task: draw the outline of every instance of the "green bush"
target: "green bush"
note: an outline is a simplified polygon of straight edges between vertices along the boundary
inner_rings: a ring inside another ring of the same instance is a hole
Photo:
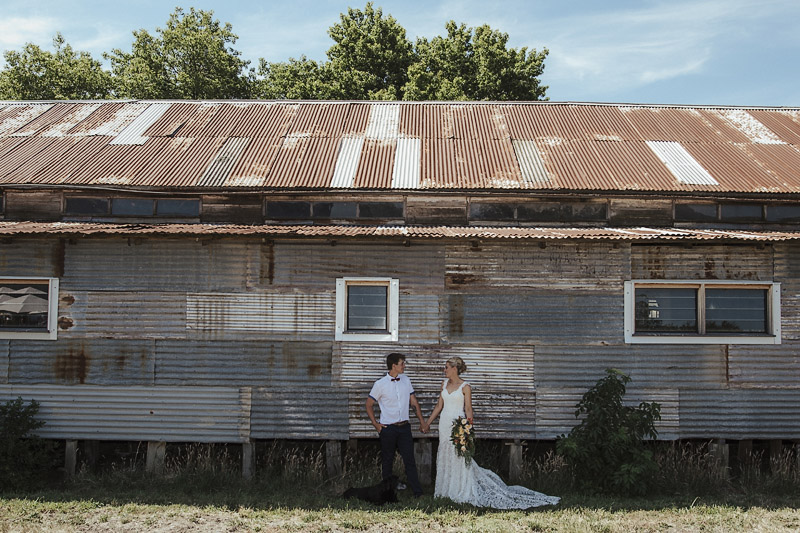
[[[582,398],[576,407],[575,416],[585,415],[580,424],[572,429],[568,436],[561,435],[557,442],[557,452],[562,455],[570,468],[578,486],[587,490],[626,494],[645,494],[659,469],[652,452],[646,445],[644,439],[657,437],[655,422],[660,419],[660,404],[642,402],[637,408],[623,405],[622,398],[631,379],[626,375],[614,369],[607,369],[605,377],[600,379]]]
[[[32,399],[29,405],[25,405],[21,397],[0,405],[0,490],[22,488],[29,486],[37,480],[48,464],[49,457],[46,443],[31,433],[42,427],[45,423],[35,418],[39,408],[39,403]]]

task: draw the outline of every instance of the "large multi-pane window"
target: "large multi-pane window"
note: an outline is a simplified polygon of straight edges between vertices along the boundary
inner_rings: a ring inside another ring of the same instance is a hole
[[[336,285],[336,321],[335,340],[372,341],[398,341],[398,307],[399,283],[397,279],[383,278],[338,278]]]
[[[625,283],[625,331],[626,343],[703,343],[780,344],[780,292],[778,283],[764,283],[664,281],[630,281]]]

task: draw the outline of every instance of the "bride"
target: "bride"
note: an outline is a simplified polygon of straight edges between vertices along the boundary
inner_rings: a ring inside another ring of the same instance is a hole
[[[471,422],[473,417],[471,398],[471,387],[459,375],[466,371],[466,365],[460,357],[453,357],[446,362],[444,373],[447,378],[444,383],[436,406],[426,422],[428,428],[440,414],[439,431],[439,442],[435,486],[435,496],[449,498],[456,502],[497,509],[524,509],[545,505],[554,505],[561,501],[559,497],[548,496],[521,486],[508,486],[494,473],[477,465],[474,460],[467,464],[464,458],[457,455],[450,438],[453,421],[460,416],[465,417]]]

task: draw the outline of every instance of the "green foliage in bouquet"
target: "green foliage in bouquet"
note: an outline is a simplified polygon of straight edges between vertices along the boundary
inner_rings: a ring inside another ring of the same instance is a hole
[[[456,454],[465,459],[466,464],[470,464],[475,453],[475,444],[474,427],[470,420],[460,416],[453,421],[450,439],[454,446]]]

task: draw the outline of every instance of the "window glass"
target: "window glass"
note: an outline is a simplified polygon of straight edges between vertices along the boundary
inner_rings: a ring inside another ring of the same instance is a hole
[[[288,201],[267,201],[266,216],[269,219],[306,219],[310,218],[310,202]]]
[[[553,203],[533,203],[531,204],[522,204],[518,206],[518,219],[532,221],[562,221],[571,220],[573,215],[571,206],[567,204]]]
[[[794,205],[769,205],[767,208],[767,221],[772,222],[793,222],[791,223],[800,222],[800,206]]]
[[[347,331],[371,330],[387,331],[387,285],[349,285],[347,289]]]
[[[359,205],[359,218],[376,218],[380,219],[403,218],[403,202],[361,202]]]
[[[717,217],[717,207],[713,204],[675,204],[675,219],[678,221],[714,221]]]
[[[0,280],[0,330],[4,331],[27,332],[48,332],[49,295],[49,281],[45,280]]]
[[[493,220],[497,221],[502,220],[514,220],[514,205],[510,204],[488,203],[472,203],[470,206],[470,219],[477,220]]]
[[[696,310],[697,290],[692,288],[666,288],[644,287],[635,289],[635,328],[637,333],[670,333],[697,332],[697,315]]]
[[[313,204],[313,218],[319,218],[342,219],[352,219],[356,218],[357,210],[356,202],[317,202]]]
[[[107,215],[109,202],[107,198],[97,198],[73,197],[71,198],[66,198],[65,207],[65,213],[71,215]]]
[[[707,287],[705,291],[706,323],[706,333],[767,333],[767,291],[763,289],[735,289],[725,288],[717,289]]]
[[[173,216],[198,217],[200,210],[200,203],[199,199],[159,199],[157,202],[156,214],[160,216]]]
[[[758,221],[762,220],[762,209],[761,205],[753,204],[722,204],[720,207],[720,211],[721,219],[725,221]]]
[[[113,198],[111,206],[113,215],[126,216],[153,216],[153,199],[118,198]]]

